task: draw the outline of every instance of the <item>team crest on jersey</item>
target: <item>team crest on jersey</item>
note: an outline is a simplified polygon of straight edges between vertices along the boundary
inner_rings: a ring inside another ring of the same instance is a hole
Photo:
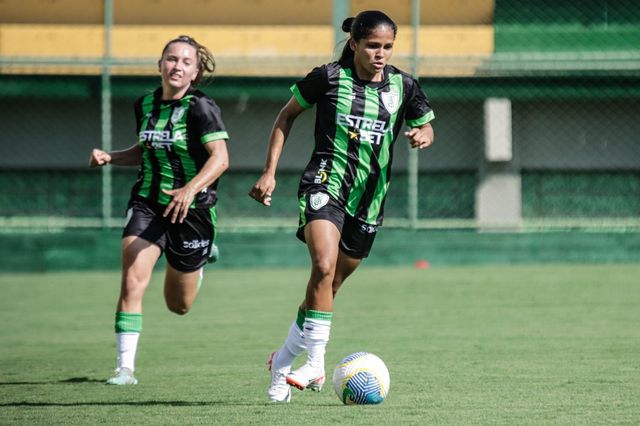
[[[174,124],[179,121],[181,120],[185,113],[185,108],[181,106],[174,109],[171,116],[171,122]]]
[[[400,96],[398,91],[393,89],[388,92],[382,92],[381,97],[383,104],[387,110],[390,114],[394,114],[398,109],[400,105]]]
[[[314,210],[318,210],[327,204],[329,200],[329,195],[325,193],[318,192],[318,193],[311,194],[309,199],[310,201],[310,207]]]

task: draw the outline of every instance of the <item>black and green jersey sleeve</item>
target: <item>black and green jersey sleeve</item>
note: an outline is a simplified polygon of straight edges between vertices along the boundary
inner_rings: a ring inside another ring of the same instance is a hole
[[[199,96],[194,98],[192,105],[189,125],[195,138],[199,137],[200,142],[204,144],[210,142],[223,139],[228,139],[228,135],[223,124],[221,116],[221,111],[217,104],[210,98],[206,96]]]
[[[327,78],[327,69],[325,65],[314,68],[305,78],[292,86],[291,89],[293,95],[301,106],[306,109],[311,108],[315,103],[319,101],[329,88]]]
[[[409,84],[407,107],[405,115],[405,120],[407,125],[412,128],[416,127],[420,127],[434,119],[434,114],[431,108],[428,100],[419,83],[415,78],[407,76],[410,80]]]
[[[340,203],[351,216],[373,225],[381,225],[383,218],[384,203],[390,182],[394,143],[405,123],[411,127],[420,127],[435,118],[429,102],[415,78],[392,66],[385,66],[383,81],[375,83],[359,80],[352,64],[335,62],[316,68],[291,88],[293,95],[304,108],[316,105],[315,145],[311,158],[303,174],[299,188],[299,197],[308,192],[325,191]]]
[[[190,90],[179,100],[161,101],[161,90],[157,89],[154,93],[144,96],[137,100],[134,107],[137,124],[138,142],[143,151],[142,161],[140,166],[138,179],[132,190],[132,196],[143,197],[167,205],[171,198],[161,190],[169,190],[182,187],[194,177],[203,167],[209,156],[204,144],[214,141],[229,138],[221,117],[220,109],[213,100],[198,90]],[[213,206],[217,200],[216,190],[217,181],[197,194],[191,207],[207,208]]]

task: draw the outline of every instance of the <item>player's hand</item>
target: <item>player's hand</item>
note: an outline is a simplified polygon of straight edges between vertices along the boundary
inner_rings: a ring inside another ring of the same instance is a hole
[[[189,211],[189,207],[192,203],[196,195],[193,189],[188,185],[183,187],[171,190],[162,189],[163,193],[172,196],[171,200],[163,213],[163,217],[171,216],[170,220],[172,224],[177,222],[182,223],[186,217]]]
[[[263,174],[249,192],[249,196],[266,206],[270,206],[271,204],[273,191],[275,190],[276,183],[275,179],[272,175],[268,174]]]
[[[429,147],[433,142],[433,133],[430,127],[425,127],[421,128],[413,128],[403,134],[409,139],[410,144],[412,148],[416,148],[423,149]]]
[[[104,151],[99,149],[93,149],[90,158],[89,162],[89,166],[92,167],[102,166],[111,163],[111,155]]]

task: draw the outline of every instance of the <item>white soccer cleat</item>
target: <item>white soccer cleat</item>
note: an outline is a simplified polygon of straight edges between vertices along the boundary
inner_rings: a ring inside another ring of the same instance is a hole
[[[308,389],[313,391],[320,392],[325,382],[325,373],[323,368],[315,367],[309,364],[304,364],[303,366],[287,375],[286,378],[286,383],[301,390]]]
[[[107,380],[106,383],[108,385],[136,385],[139,381],[133,376],[133,371],[126,367],[122,367],[115,370],[115,376]]]
[[[277,365],[277,352],[272,352],[267,361],[268,369],[271,373],[271,382],[268,391],[268,396],[270,401],[276,403],[288,403],[291,399],[291,389],[286,380],[286,376],[290,370],[290,368],[282,368]]]

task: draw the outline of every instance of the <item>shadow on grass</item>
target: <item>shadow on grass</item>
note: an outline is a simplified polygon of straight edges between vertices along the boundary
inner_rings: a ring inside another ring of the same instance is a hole
[[[239,406],[249,406],[253,407],[260,406],[276,406],[281,405],[268,402],[261,403],[218,401],[147,401],[93,402],[37,402],[17,401],[15,402],[0,403],[0,407],[69,407],[92,406],[173,406],[178,407],[201,406],[230,405]],[[0,382],[0,386],[25,385],[40,385],[93,383],[104,384],[106,380],[91,379],[87,377],[75,377],[56,381],[26,381]],[[322,406],[335,407],[337,404],[310,404],[314,406]]]
[[[134,401],[112,402],[104,402],[100,401],[96,402],[71,402],[67,403],[59,402],[36,402],[18,401],[20,402],[2,403],[1,402],[0,407],[68,407],[91,406],[174,406],[178,407],[199,406],[226,405],[242,405],[253,406],[257,404],[243,403],[230,403],[227,401]]]
[[[68,379],[56,381],[24,381],[4,382],[0,382],[0,386],[21,385],[46,385],[64,383],[76,384],[81,383],[105,383],[105,380],[91,379],[87,377],[74,377]]]
[[[261,407],[285,407],[289,404],[276,404],[268,402],[263,403],[219,401],[129,401],[107,402],[102,401],[86,402],[38,402],[16,401],[17,402],[0,403],[0,407],[55,407],[108,406],[168,406],[175,407],[234,406]],[[339,408],[348,406],[340,404],[301,404],[316,407],[328,407]]]

